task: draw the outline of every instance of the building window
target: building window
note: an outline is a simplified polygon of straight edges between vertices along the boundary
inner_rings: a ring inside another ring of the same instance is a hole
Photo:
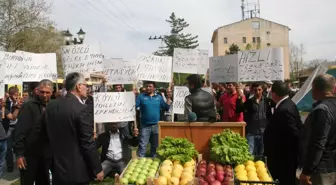
[[[256,37],[253,37],[252,40],[253,43],[256,43]]]
[[[261,43],[261,41],[260,37],[257,37],[257,42],[260,43]]]
[[[260,22],[258,21],[253,21],[252,24],[252,28],[255,29],[260,29]]]
[[[269,35],[270,33],[270,31],[267,31],[266,34]]]
[[[246,37],[243,37],[242,40],[243,43],[246,43]]]
[[[228,42],[226,36],[224,39],[224,44],[227,44]]]
[[[267,43],[268,48],[270,46],[272,45],[269,43]]]

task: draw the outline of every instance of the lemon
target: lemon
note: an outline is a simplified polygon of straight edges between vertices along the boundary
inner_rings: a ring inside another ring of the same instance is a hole
[[[234,169],[235,172],[237,172],[241,170],[244,170],[245,168],[245,166],[243,165],[237,165]]]
[[[246,162],[245,161],[245,166],[251,165],[254,166],[256,164],[252,161],[250,160]]]
[[[256,172],[256,169],[254,165],[247,165],[245,168],[246,171],[252,171]]]

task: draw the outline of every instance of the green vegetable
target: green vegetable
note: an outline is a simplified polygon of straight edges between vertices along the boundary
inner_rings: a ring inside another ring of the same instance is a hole
[[[246,138],[240,136],[239,134],[235,133],[228,129],[225,129],[222,133],[218,134],[214,134],[211,139],[210,146],[210,156],[211,160],[222,163],[235,165],[240,164],[242,164],[249,160],[253,160],[253,156],[249,153],[249,147]]]
[[[168,159],[174,161],[179,161],[183,164],[198,156],[198,153],[194,145],[185,138],[181,138],[165,137],[162,141],[157,150],[158,157],[162,160]]]

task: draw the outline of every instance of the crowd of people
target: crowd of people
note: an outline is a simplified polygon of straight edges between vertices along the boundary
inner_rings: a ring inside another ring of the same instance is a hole
[[[312,86],[312,96],[316,101],[310,114],[303,125],[299,111],[290,98],[293,94],[289,85],[282,81],[266,82],[256,82],[242,85],[234,82],[211,84],[212,94],[202,89],[211,85],[202,81],[200,76],[195,74],[187,77],[185,85],[189,88],[190,94],[185,99],[185,115],[173,115],[173,86],[165,90],[156,87],[156,82],[147,82],[139,90],[133,89],[136,97],[137,127],[131,122],[108,123],[95,123],[93,118],[94,100],[83,75],[75,72],[67,75],[63,89],[53,96],[53,82],[43,79],[34,89],[32,95],[20,99],[18,89],[14,87],[9,88],[5,99],[1,99],[1,107],[2,120],[0,126],[0,177],[2,176],[6,162],[7,171],[13,171],[14,165],[14,153],[16,158],[16,164],[20,171],[21,185],[43,185],[50,184],[49,171],[52,175],[52,184],[57,185],[84,185],[95,179],[101,181],[107,176],[122,172],[131,158],[131,146],[138,147],[137,153],[138,157],[155,157],[158,144],[158,122],[162,120],[169,121],[173,120],[193,122],[197,121],[208,122],[246,122],[246,136],[251,154],[258,156],[266,156],[269,169],[274,179],[278,179],[281,185],[293,185],[297,183],[296,170],[301,167],[302,171],[299,179],[301,184],[326,185],[336,184],[336,101],[334,94],[335,80],[333,76],[326,74],[317,76],[314,80]],[[122,84],[116,84],[112,86],[114,92],[124,92]],[[110,91],[104,82],[98,91],[105,92]],[[148,143],[151,151],[146,155]],[[94,129],[95,124],[99,127]]]

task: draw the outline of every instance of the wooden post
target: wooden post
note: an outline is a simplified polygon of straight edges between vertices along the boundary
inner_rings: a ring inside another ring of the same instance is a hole
[[[135,108],[135,114],[134,125],[133,126],[135,130],[137,127],[137,115],[136,117],[137,113],[136,106]],[[136,90],[137,88],[137,82],[136,82],[134,84],[133,82],[133,87],[132,88],[134,93],[135,88]]]
[[[5,117],[5,108],[6,98],[4,95],[3,99],[3,103],[4,101],[2,108],[1,107],[2,115],[2,119],[6,118]]]

